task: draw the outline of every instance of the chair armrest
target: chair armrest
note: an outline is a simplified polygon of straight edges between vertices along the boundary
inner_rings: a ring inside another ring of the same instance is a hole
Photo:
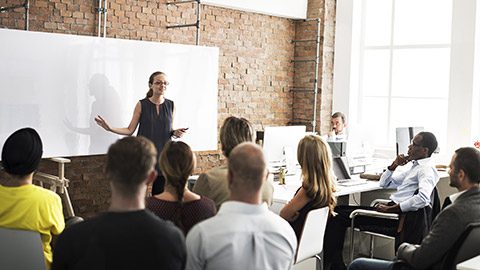
[[[370,205],[371,206],[375,206],[377,204],[389,204],[387,203],[391,202],[391,200],[385,199],[376,199],[372,201]]]
[[[388,219],[397,220],[399,219],[399,215],[396,213],[387,213],[379,212],[371,210],[358,209],[351,212],[350,217],[352,219],[356,217],[357,216],[366,216],[380,218]]]
[[[397,260],[393,265],[393,270],[414,270],[414,268],[409,265],[406,261],[402,260]]]

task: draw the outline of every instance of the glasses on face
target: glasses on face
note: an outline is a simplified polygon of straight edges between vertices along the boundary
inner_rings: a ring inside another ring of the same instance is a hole
[[[167,81],[158,81],[153,83],[155,85],[169,85],[169,82]]]
[[[411,144],[414,148],[415,146],[418,147],[424,147],[422,145],[418,144],[412,139],[411,142]]]

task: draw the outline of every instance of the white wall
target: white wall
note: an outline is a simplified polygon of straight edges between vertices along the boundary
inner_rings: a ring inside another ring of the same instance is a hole
[[[105,131],[94,122],[94,117],[100,113],[112,126],[126,127],[131,120],[135,104],[144,97],[148,89],[148,78],[153,71],[162,71],[166,73],[170,84],[166,93],[166,98],[173,100],[176,106],[176,113],[174,127],[190,127],[183,139],[195,150],[217,150],[218,48],[148,42],[11,30],[0,30],[0,119],[0,148],[11,133],[19,128],[29,126],[35,128],[40,134],[44,143],[44,157],[89,155],[106,153],[108,146],[120,136]]]
[[[298,19],[307,19],[307,12],[308,0],[202,0],[201,3],[204,4],[239,10],[275,16],[287,18]]]

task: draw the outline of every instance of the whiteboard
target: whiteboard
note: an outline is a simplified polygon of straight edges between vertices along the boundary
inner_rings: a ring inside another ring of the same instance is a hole
[[[202,0],[201,3],[204,4],[239,10],[286,18],[297,19],[307,19],[307,14],[308,0]]]
[[[94,117],[99,114],[113,127],[126,127],[130,123],[135,105],[147,93],[149,75],[155,71],[164,71],[170,84],[165,94],[166,98],[173,100],[176,107],[174,128],[188,127],[189,129],[182,139],[191,146],[194,151],[217,150],[217,144],[218,48],[165,43],[137,41],[81,36],[0,29],[0,147],[2,147],[7,137],[16,130],[23,127],[33,127],[40,133],[44,146],[44,157],[95,155],[106,153],[110,144],[121,136],[105,131],[94,122]]]

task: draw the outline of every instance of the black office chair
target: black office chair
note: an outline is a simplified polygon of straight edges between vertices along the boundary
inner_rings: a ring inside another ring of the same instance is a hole
[[[449,251],[442,264],[442,269],[455,269],[457,264],[479,255],[480,255],[480,223],[470,223],[467,227],[462,234]]]
[[[370,210],[363,210],[361,209],[353,211],[350,215],[351,220],[350,251],[350,260],[353,260],[354,250],[354,231],[357,230],[370,235],[370,257],[373,257],[374,237],[380,237],[395,240],[395,252],[401,243],[406,242],[414,244],[420,244],[423,239],[428,233],[432,223],[436,216],[440,211],[440,201],[437,190],[435,187],[432,192],[430,205],[416,211],[399,214],[391,213],[382,213]],[[389,228],[375,225],[355,226],[355,220],[362,217],[370,217],[394,220],[398,220],[398,228],[393,227]],[[372,202],[372,206],[377,203],[389,202],[389,200],[376,200]],[[418,193],[418,189],[415,193]]]
[[[456,265],[460,263],[476,256],[480,254],[480,223],[470,223],[466,228],[454,244],[449,250],[443,260],[439,269],[444,270],[452,270],[456,269]],[[415,269],[406,262],[402,260],[397,260],[393,266],[393,270],[412,270]]]

